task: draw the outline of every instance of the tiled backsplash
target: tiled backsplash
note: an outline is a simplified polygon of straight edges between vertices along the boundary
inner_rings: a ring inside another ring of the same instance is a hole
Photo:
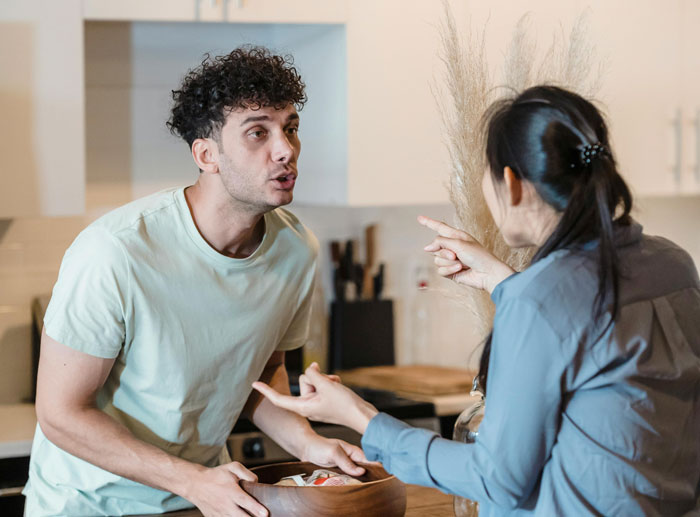
[[[312,335],[311,354],[316,359],[322,359],[320,352],[325,347],[327,330],[324,320],[331,295],[329,240],[359,239],[363,236],[365,225],[377,223],[377,259],[386,264],[385,296],[394,300],[397,360],[400,364],[412,362],[411,337],[414,333],[415,269],[431,262],[421,248],[431,240],[431,232],[416,223],[416,215],[424,214],[451,222],[454,216],[450,206],[437,206],[381,207],[356,208],[292,206],[291,210],[315,232],[321,244],[321,298],[316,303],[315,331]],[[63,252],[81,230],[94,216],[67,218],[35,218],[0,220],[0,349],[3,359],[0,363],[0,403],[18,402],[31,395],[30,300],[37,295],[50,292],[57,275]],[[477,363],[479,336],[474,334],[472,317],[454,294],[456,288],[448,281],[434,277],[428,294],[430,310],[431,359],[433,363],[454,366],[473,366]],[[646,233],[665,235],[687,249],[699,263],[700,259],[700,197],[640,199],[636,216],[644,224]]]

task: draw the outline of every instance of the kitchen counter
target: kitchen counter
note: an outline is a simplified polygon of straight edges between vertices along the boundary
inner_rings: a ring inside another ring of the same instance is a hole
[[[474,398],[469,394],[476,371],[460,368],[451,368],[427,365],[404,365],[402,366],[385,366],[365,367],[337,372],[345,384],[362,388],[370,388],[390,391],[407,399],[432,403],[435,411],[435,415],[439,417],[457,415],[474,402]]]
[[[447,495],[435,489],[412,485],[406,485],[407,491],[407,510],[404,517],[454,517],[453,504],[453,496]],[[166,513],[161,515],[169,517],[202,517],[202,513],[197,510],[186,510],[184,511]]]
[[[18,457],[29,456],[36,426],[37,421],[36,419],[35,408],[33,404],[11,404],[7,405],[0,405],[0,459]]]

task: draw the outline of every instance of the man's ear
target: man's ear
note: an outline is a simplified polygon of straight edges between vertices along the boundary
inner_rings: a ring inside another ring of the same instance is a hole
[[[192,143],[191,151],[193,159],[201,171],[215,174],[219,172],[218,159],[219,161],[219,152],[218,145],[212,138],[198,138]]]
[[[517,177],[512,169],[508,165],[504,169],[504,179],[506,187],[507,198],[511,206],[517,206],[521,203],[523,194],[523,187],[522,180]]]

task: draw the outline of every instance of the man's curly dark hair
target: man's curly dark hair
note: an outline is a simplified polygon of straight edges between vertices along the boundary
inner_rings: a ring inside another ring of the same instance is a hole
[[[282,56],[273,54],[266,48],[258,46],[242,46],[226,55],[215,57],[206,54],[201,64],[186,75],[179,90],[172,91],[174,103],[167,126],[173,134],[180,136],[191,146],[196,138],[217,138],[227,115],[232,110],[238,108],[258,109],[271,106],[281,110],[291,103],[300,111],[306,102],[305,85],[293,64],[293,58],[288,55]]]

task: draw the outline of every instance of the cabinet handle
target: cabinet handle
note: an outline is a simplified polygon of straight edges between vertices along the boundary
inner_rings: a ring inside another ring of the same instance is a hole
[[[680,108],[678,108],[672,122],[674,133],[674,151],[675,157],[672,169],[677,188],[681,186],[682,168],[682,113]]]

